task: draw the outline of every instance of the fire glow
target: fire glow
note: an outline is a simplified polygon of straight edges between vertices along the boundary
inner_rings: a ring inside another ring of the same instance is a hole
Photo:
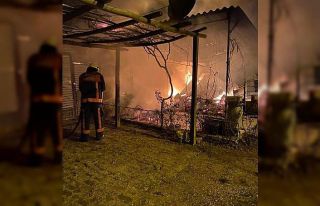
[[[216,103],[220,102],[223,96],[226,96],[224,95],[226,94],[224,90],[221,94],[214,98],[214,99],[216,102]]]
[[[190,72],[191,71],[188,71],[185,76],[185,82],[187,86],[192,80],[192,76]]]
[[[269,87],[265,84],[263,84],[260,88],[259,86],[258,93],[258,97],[259,97],[264,93],[269,91],[270,92],[280,92],[281,90],[280,82],[276,82],[278,83],[273,83],[273,85]]]
[[[226,94],[226,93],[224,90],[223,92],[218,95],[218,96],[214,98],[214,101],[217,103],[219,103]],[[233,90],[232,90],[228,92],[228,96],[233,96],[234,95]]]
[[[180,91],[176,88],[173,86],[173,94],[172,95],[173,97],[180,93]],[[169,97],[171,93],[171,87],[169,87],[168,94]]]

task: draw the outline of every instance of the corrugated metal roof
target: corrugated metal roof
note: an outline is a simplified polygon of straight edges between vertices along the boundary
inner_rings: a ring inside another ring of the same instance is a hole
[[[218,14],[225,13],[231,9],[237,9],[241,8],[237,6],[237,7],[232,6],[230,7],[226,7],[218,8],[214,10],[202,11],[204,12],[200,13],[193,14],[187,17],[188,18],[196,18],[200,16],[216,15]]]

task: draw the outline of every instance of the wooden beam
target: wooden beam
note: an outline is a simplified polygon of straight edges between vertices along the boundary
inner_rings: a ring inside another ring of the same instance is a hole
[[[63,44],[77,46],[91,48],[95,48],[111,50],[115,50],[119,47],[114,46],[110,46],[98,44],[90,44],[81,42],[77,42],[69,40],[63,40]],[[128,51],[128,49],[124,48],[121,47],[120,50],[123,51]]]
[[[157,28],[165,30],[165,31],[175,33],[182,34],[190,36],[198,36],[204,38],[207,36],[204,34],[199,34],[189,31],[181,29],[178,29],[170,26],[166,23],[164,23],[154,20],[150,20],[138,14],[131,11],[114,7],[105,4],[100,8],[103,10],[111,13],[130,18],[139,22],[150,25]],[[97,1],[93,0],[79,0],[82,2],[91,5],[97,6]]]
[[[121,28],[132,25],[138,22],[135,20],[129,20],[124,22],[123,22],[110,26],[98,29],[97,29],[90,31],[83,32],[71,34],[65,35],[64,34],[63,38],[75,38],[83,36],[87,36],[91,35],[105,32]],[[158,11],[145,15],[144,17],[148,19],[152,19],[157,17],[162,16],[162,12]]]
[[[196,135],[197,115],[197,87],[198,67],[198,62],[199,42],[199,38],[198,36],[194,36],[193,39],[193,55],[192,74],[192,87],[191,106],[191,111],[190,118],[191,116],[190,127],[190,143],[191,145],[195,145],[196,143]]]
[[[115,122],[116,128],[119,128],[120,126],[120,115],[121,117],[120,110],[120,49],[116,49],[116,55],[115,78]]]
[[[99,40],[89,41],[86,43],[119,43],[131,41],[135,41],[146,38],[161,34],[167,32],[164,30],[160,29],[158,30],[152,31],[147,33],[135,36],[125,38],[113,39],[107,39]],[[184,23],[179,23],[175,25],[174,26],[174,27],[179,28],[191,25],[191,22],[182,22]]]
[[[151,42],[139,43],[131,45],[123,45],[129,47],[134,47],[149,46],[158,45],[172,42],[183,38],[187,37],[187,35],[181,35],[174,37],[171,39],[161,41],[157,42]],[[192,31],[195,32],[200,32],[207,29],[205,28],[207,27],[205,27]]]

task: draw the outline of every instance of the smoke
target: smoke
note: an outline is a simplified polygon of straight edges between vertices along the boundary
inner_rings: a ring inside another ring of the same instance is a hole
[[[128,52],[123,52],[121,65],[122,71],[121,76],[124,78],[121,91],[131,93],[134,95],[132,106],[139,105],[145,108],[152,109],[158,109],[159,105],[154,95],[155,90],[159,90],[164,97],[169,89],[168,79],[164,71],[156,63],[153,57],[146,54],[142,48],[130,48]],[[203,24],[208,28],[204,33],[208,34],[206,39],[200,39],[199,52],[199,70],[198,81],[203,78],[207,81],[210,69],[217,74],[217,92],[221,92],[225,86],[226,64],[227,26],[225,21],[204,24],[205,22],[210,22],[210,16],[197,19],[197,24]],[[243,18],[234,30],[231,38],[237,41],[240,51],[234,50],[231,61],[231,77],[232,85],[242,85],[245,80],[252,80],[257,78],[257,31]],[[181,40],[171,43],[171,52],[169,60],[169,68],[175,89],[180,92],[185,89],[186,85],[185,75],[192,73],[192,39],[188,37]],[[199,96],[204,96],[206,91],[204,83],[199,83],[199,91]],[[167,46],[162,46],[161,48],[165,50]]]
[[[159,109],[159,104],[155,96],[155,91],[159,90],[163,96],[166,96],[170,88],[167,75],[164,70],[159,67],[153,57],[146,54],[143,48],[129,48],[128,51],[121,51],[121,87],[120,85],[121,95],[132,94],[133,98],[130,106],[134,107],[139,105],[146,109]],[[217,72],[218,92],[222,91],[225,86],[226,56],[227,34],[227,22],[225,21],[210,23],[210,17],[200,17],[193,23],[208,27],[205,33],[209,36],[205,39],[200,39],[199,52],[199,72],[198,81],[200,77],[207,80],[209,73],[211,67],[212,72]],[[231,61],[232,84],[236,85],[242,85],[245,78],[250,79],[256,78],[257,70],[257,32],[247,20],[242,18],[240,23],[236,27],[233,32],[232,38],[236,40],[242,53],[234,51]],[[175,89],[180,92],[187,86],[185,78],[186,74],[191,74],[192,70],[192,38],[188,37],[181,40],[171,43],[171,52],[169,60],[169,69]],[[69,51],[73,53],[74,61],[97,64],[100,68],[105,77],[110,96],[114,97],[114,78],[115,58],[114,51],[90,48],[68,47],[73,49]],[[133,10],[141,11],[148,7],[157,8],[160,6],[166,5],[165,1],[148,1],[142,5],[132,1],[113,1],[112,5]],[[202,9],[201,12],[216,8],[214,7],[200,8],[210,2],[199,1],[198,9]],[[205,91],[204,87],[201,83],[198,90]],[[159,48],[166,50],[168,46],[164,45]],[[246,73],[243,72],[245,67]],[[226,3],[222,5],[228,6]],[[198,95],[202,95],[201,91]]]
[[[313,0],[306,2],[295,0],[290,1],[282,0],[276,3],[276,9],[274,51],[273,55],[274,59],[272,81],[278,84],[281,81],[287,81],[288,83],[287,89],[292,92],[295,92],[295,77],[297,69],[301,70],[302,74],[319,63],[320,43],[320,38],[318,37],[319,29],[316,25],[319,23],[317,21],[320,17],[318,10],[320,3],[319,1]],[[260,87],[266,83],[267,46],[268,44],[268,15],[269,1],[262,1],[259,5],[259,83]]]

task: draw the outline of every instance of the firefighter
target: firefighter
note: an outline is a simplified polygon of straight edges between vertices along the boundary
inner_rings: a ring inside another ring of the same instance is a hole
[[[102,120],[103,118],[103,93],[105,90],[105,84],[103,75],[99,72],[99,68],[94,66],[89,66],[86,72],[80,75],[79,80],[79,87],[81,94],[81,111],[82,115],[81,116],[82,120],[81,125],[81,134],[80,141],[87,141],[90,133],[90,122],[92,116],[95,124],[96,134],[96,140],[100,140],[103,137],[104,131]]]
[[[57,50],[53,43],[44,43],[41,47],[39,52],[30,57],[28,64],[27,78],[30,86],[30,110],[28,126],[28,136],[32,140],[30,141],[31,151],[30,163],[34,165],[39,165],[43,162],[43,158],[45,151],[45,146],[46,135],[50,135],[54,146],[54,161],[57,163],[61,163],[62,159],[62,127],[61,120],[62,92],[62,57]]]

